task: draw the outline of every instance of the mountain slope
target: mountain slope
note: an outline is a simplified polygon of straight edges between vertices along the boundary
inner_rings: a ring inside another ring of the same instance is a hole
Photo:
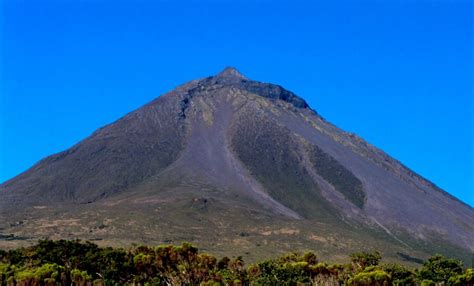
[[[474,210],[446,193],[355,135],[344,132],[326,121],[310,108],[303,99],[277,85],[249,80],[230,67],[215,76],[189,82],[168,93],[96,132],[68,150],[45,158],[27,171],[1,185],[0,229],[8,240],[0,241],[0,246],[9,246],[29,242],[39,237],[64,237],[102,240],[104,244],[125,245],[134,242],[158,243],[188,240],[218,253],[233,254],[231,246],[247,249],[250,257],[256,258],[291,249],[318,248],[322,255],[336,260],[348,252],[374,246],[394,259],[409,256],[423,257],[435,250],[466,258],[474,251]]]

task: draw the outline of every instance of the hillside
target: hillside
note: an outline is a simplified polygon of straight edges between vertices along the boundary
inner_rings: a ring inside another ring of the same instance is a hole
[[[315,249],[321,257],[335,261],[345,259],[348,253],[360,250],[378,249],[388,259],[401,261],[411,257],[424,258],[436,251],[467,260],[474,251],[474,210],[357,136],[343,131],[324,119],[301,98],[277,85],[249,80],[233,68],[228,68],[217,75],[189,82],[100,129],[67,150],[43,159],[25,172],[0,185],[0,248],[10,248],[35,242],[39,238],[77,238],[94,240],[101,245],[125,246],[134,243],[154,244],[192,242],[204,250],[227,256],[244,254],[251,260],[275,255],[290,250]]]

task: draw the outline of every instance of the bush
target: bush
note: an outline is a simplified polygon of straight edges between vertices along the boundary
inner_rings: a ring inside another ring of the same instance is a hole
[[[372,286],[381,285],[390,285],[391,278],[389,274],[386,272],[380,269],[369,269],[371,270],[361,272],[355,275],[355,277],[349,280],[348,284],[351,285],[374,285]]]
[[[443,256],[438,254],[431,257],[424,263],[422,267],[418,273],[420,280],[430,280],[434,282],[443,282],[447,283],[450,277],[455,276],[462,274],[463,270],[463,264],[459,260],[453,259],[447,259]]]
[[[448,281],[448,285],[463,285],[470,286],[474,285],[474,269],[472,268],[468,268],[470,269],[466,269],[464,273],[459,275],[450,277]]]
[[[419,270],[412,271],[399,264],[379,264],[382,256],[377,252],[361,252],[350,255],[351,263],[343,264],[327,264],[319,261],[314,253],[308,252],[302,254],[294,252],[283,255],[278,258],[266,260],[246,267],[242,258],[229,259],[225,257],[218,261],[213,255],[198,252],[198,248],[186,243],[180,246],[166,245],[156,247],[140,246],[128,250],[109,248],[101,248],[91,243],[76,241],[41,241],[37,246],[0,252],[1,257],[0,268],[0,285],[41,285],[45,286],[64,285],[88,286],[137,285],[151,286],[160,285],[204,285],[208,286],[225,285],[233,286],[242,285],[414,285],[462,285],[473,286],[474,272],[472,268],[464,269],[460,261],[436,255],[427,260]],[[52,248],[49,253],[46,248]]]
[[[381,254],[377,251],[373,251],[375,252],[357,252],[350,255],[351,260],[354,266],[357,270],[362,270],[366,268],[368,266],[373,266],[378,265],[381,259]]]
[[[392,263],[393,264],[387,264],[382,266],[382,269],[390,275],[392,280],[392,284],[395,285],[414,285],[415,283],[415,276],[412,271],[401,265]]]

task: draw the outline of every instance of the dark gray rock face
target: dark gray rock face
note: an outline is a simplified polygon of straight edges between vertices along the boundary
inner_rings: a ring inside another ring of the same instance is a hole
[[[287,102],[298,108],[309,108],[309,106],[304,100],[293,93],[285,89],[278,85],[268,83],[264,83],[251,80],[248,79],[242,75],[234,68],[228,67],[215,76],[207,78],[203,81],[202,85],[222,85],[237,88],[264,97],[272,99],[282,100]]]
[[[189,82],[104,127],[69,149],[45,158],[23,173],[0,185],[0,236],[30,237],[25,244],[42,237],[59,238],[100,238],[103,243],[125,245],[135,242],[154,243],[189,241],[221,254],[231,255],[235,249],[245,249],[255,259],[281,251],[314,248],[325,250],[320,254],[336,260],[348,253],[373,246],[389,257],[401,260],[405,257],[422,257],[437,251],[466,259],[474,250],[474,210],[355,135],[344,132],[323,119],[301,98],[277,85],[250,80],[233,68],[227,68],[217,75]],[[10,245],[0,239],[0,247]]]

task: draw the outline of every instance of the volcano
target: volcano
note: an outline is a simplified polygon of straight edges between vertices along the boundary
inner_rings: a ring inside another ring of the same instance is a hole
[[[285,251],[311,249],[321,256],[335,261],[344,260],[348,253],[360,250],[378,249],[387,259],[412,262],[437,252],[468,260],[474,251],[474,209],[455,198],[356,135],[341,130],[324,119],[300,97],[278,85],[250,80],[233,68],[227,68],[217,75],[188,82],[104,127],[70,148],[41,160],[25,172],[0,185],[0,247],[8,248],[32,243],[40,238],[60,238],[93,240],[100,244],[126,246],[135,243],[152,244],[190,242],[207,251],[230,256],[244,253],[249,260],[275,255]]]

